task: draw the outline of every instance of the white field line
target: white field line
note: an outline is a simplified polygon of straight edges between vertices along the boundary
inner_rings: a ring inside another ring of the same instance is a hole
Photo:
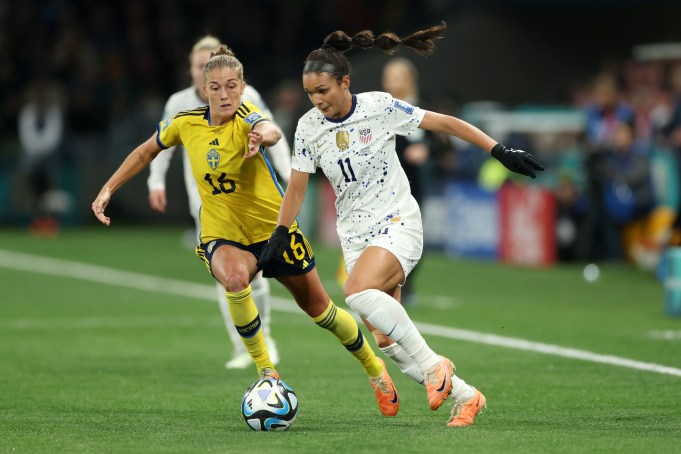
[[[0,249],[0,266],[13,270],[75,279],[178,296],[211,300],[215,299],[215,286],[164,278],[78,262],[51,258]],[[421,333],[448,338],[568,358],[681,377],[681,369],[657,364],[638,361],[631,359],[526,340],[424,323],[415,322]],[[273,309],[284,312],[301,313],[291,299],[272,297]]]
[[[648,334],[650,338],[661,340],[669,340],[667,341],[681,340],[681,330],[651,330]]]

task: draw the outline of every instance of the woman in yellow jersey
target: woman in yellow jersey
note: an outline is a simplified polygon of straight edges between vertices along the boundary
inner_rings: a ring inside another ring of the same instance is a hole
[[[102,224],[109,225],[111,220],[103,213],[113,193],[147,166],[163,149],[182,144],[188,154],[201,199],[201,231],[196,253],[204,261],[212,275],[225,289],[233,321],[261,376],[279,377],[271,361],[265,344],[258,312],[251,295],[250,281],[258,271],[256,263],[272,231],[277,225],[277,217],[283,194],[263,149],[274,144],[281,138],[281,130],[255,106],[240,99],[245,86],[242,65],[229,48],[223,45],[213,53],[203,70],[205,91],[209,102],[208,106],[181,112],[159,124],[155,133],[131,153],[103,187],[92,205],[93,212]],[[295,221],[287,232],[288,246],[280,256],[263,267],[264,277],[274,277],[287,288],[301,308],[320,326],[332,332],[363,366],[374,390],[383,416],[394,416],[400,406],[397,393],[382,361],[376,357],[350,314],[334,305],[322,285],[316,270],[313,252]]]

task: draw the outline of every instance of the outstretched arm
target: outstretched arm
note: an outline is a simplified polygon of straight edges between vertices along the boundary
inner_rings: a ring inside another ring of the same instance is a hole
[[[506,147],[497,142],[478,128],[462,120],[455,117],[430,111],[426,111],[419,128],[437,132],[444,133],[455,136],[488,151],[507,168],[512,171],[535,178],[537,172],[545,169],[530,153],[524,151]]]
[[[261,268],[275,256],[281,256],[289,245],[289,229],[294,222],[301,208],[305,195],[310,174],[292,169],[290,181],[284,196],[279,212],[277,226],[268,242],[263,249],[257,263],[257,267]]]
[[[420,128],[435,132],[444,133],[455,136],[488,151],[489,151],[498,143],[478,128],[458,118],[430,111],[426,111],[425,115],[419,127]]]
[[[129,180],[146,168],[162,149],[157,142],[157,133],[155,132],[150,138],[132,151],[110,178],[104,185],[95,199],[92,204],[92,210],[99,221],[106,225],[110,225],[110,218],[104,215],[104,211],[113,193]]]

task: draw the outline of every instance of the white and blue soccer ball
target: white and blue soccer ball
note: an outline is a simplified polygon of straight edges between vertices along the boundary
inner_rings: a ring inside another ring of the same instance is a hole
[[[289,429],[293,424],[297,416],[298,400],[294,390],[284,382],[271,377],[267,377],[259,380],[250,386],[245,393],[241,405],[242,416],[251,429],[258,431],[284,431]]]

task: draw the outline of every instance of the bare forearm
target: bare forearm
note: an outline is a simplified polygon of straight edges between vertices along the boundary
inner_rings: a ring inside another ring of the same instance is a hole
[[[257,126],[263,125],[257,130],[262,134],[263,138],[263,146],[270,147],[276,144],[282,137],[282,133],[279,127],[271,121],[263,122]]]
[[[304,196],[302,197],[287,190],[284,196],[282,204],[280,208],[278,219],[278,225],[283,225],[290,228],[301,209]]]
[[[158,151],[154,152],[150,150],[146,143],[139,146],[128,155],[121,165],[111,177],[103,186],[102,191],[107,191],[112,194],[120,187],[139,173],[148,166],[158,153]]]
[[[302,206],[306,191],[308,182],[309,174],[292,169],[290,181],[285,194],[280,208],[278,220],[278,225],[282,225],[289,227],[292,225]]]
[[[478,128],[458,118],[433,112],[428,111],[420,126],[421,128],[436,132],[444,133],[455,136],[479,147],[489,152],[497,142]]]

